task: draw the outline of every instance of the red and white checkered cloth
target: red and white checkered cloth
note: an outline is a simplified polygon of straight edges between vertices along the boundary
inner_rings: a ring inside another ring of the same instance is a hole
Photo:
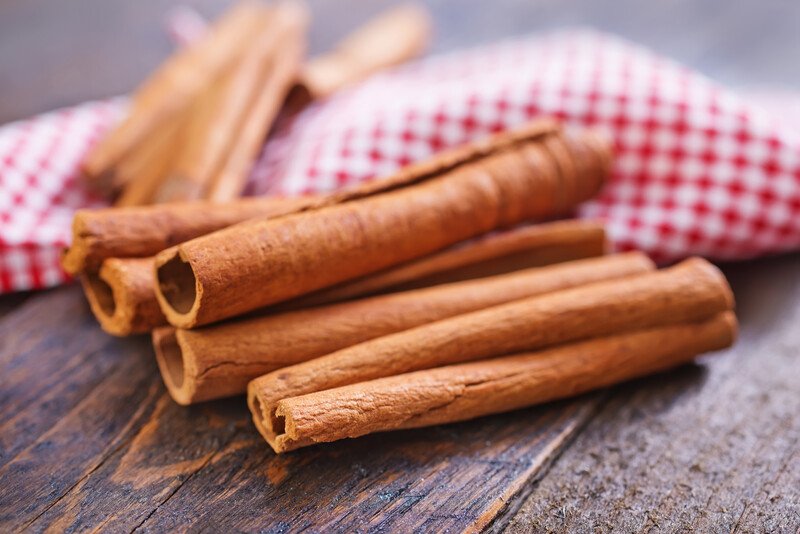
[[[661,262],[695,254],[717,259],[739,259],[800,248],[800,128],[800,96],[786,95],[774,106],[762,96],[741,96],[688,69],[627,42],[595,32],[579,30],[519,39],[427,59],[374,77],[328,101],[308,108],[292,122],[278,125],[252,175],[249,194],[320,192],[387,174],[408,163],[428,157],[437,151],[544,116],[557,117],[571,127],[596,127],[613,137],[617,156],[612,179],[597,198],[581,207],[578,216],[604,218],[615,250],[642,249]],[[124,112],[124,100],[116,99],[61,110],[0,128],[0,292],[53,286],[68,279],[58,265],[59,250],[69,242],[72,212],[78,207],[103,205],[104,201],[83,188],[75,172],[82,155]]]

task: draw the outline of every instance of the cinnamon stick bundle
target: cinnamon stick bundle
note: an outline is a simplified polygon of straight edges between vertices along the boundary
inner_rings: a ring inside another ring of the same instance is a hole
[[[305,30],[309,16],[304,8],[293,2],[282,2],[266,8],[259,31],[225,73],[208,84],[192,103],[187,114],[178,118],[183,122],[173,139],[166,139],[172,150],[166,171],[151,175],[138,177],[130,183],[118,200],[118,205],[124,206],[203,198],[218,200],[230,200],[240,195],[260,145],[290,90],[299,71],[305,45]],[[231,164],[230,158],[236,158],[235,164]]]
[[[245,0],[225,14],[201,40],[178,51],[155,71],[137,90],[125,119],[93,149],[82,164],[85,177],[94,187],[115,191],[125,187],[116,205],[126,206],[198,198],[228,200],[239,196],[250,168],[275,117],[282,107],[291,112],[299,111],[313,99],[322,98],[378,70],[406,61],[422,52],[430,35],[430,22],[426,10],[414,5],[405,5],[382,14],[347,36],[332,51],[311,60],[301,69],[300,62],[304,39],[302,32],[291,31],[305,26],[306,12],[296,3],[286,2],[270,6]]]
[[[208,83],[226,69],[245,48],[258,30],[265,8],[259,3],[247,1],[238,4],[224,15],[210,30],[206,38],[179,50],[150,76],[135,93],[125,119],[93,149],[82,163],[83,173],[90,182],[99,186],[106,186],[113,183],[113,174],[119,162],[167,121],[187,107],[194,96],[206,87]]]
[[[595,193],[608,172],[608,147],[591,135],[567,137],[549,123],[538,123],[513,133],[494,136],[487,142],[474,144],[432,159],[389,178],[340,195],[337,202],[321,208],[273,219],[254,220],[168,249],[156,256],[158,300],[163,311],[173,326],[188,328],[217,321],[409,261],[495,229],[562,214]],[[548,146],[561,146],[572,159],[572,168],[558,164]],[[563,191],[566,180],[576,184],[569,195]]]
[[[236,200],[229,203],[215,203],[204,201],[165,204],[157,206],[77,210],[73,220],[72,243],[62,255],[62,266],[69,273],[74,275],[84,272],[96,272],[105,258],[148,257],[177,244],[255,217],[273,217],[307,208],[318,201],[315,197],[282,198],[278,197],[261,197]]]
[[[584,341],[537,352],[527,353],[403,374],[285,399],[277,402],[275,435],[260,428],[275,452],[280,453],[312,444],[356,437],[380,431],[422,427],[465,420],[508,411],[568,397],[674,367],[693,360],[697,355],[731,346],[735,338],[737,326],[733,312],[723,312],[701,322],[664,326]],[[257,426],[261,425],[262,411],[255,411],[254,416]]]
[[[282,399],[407,372],[535,349],[566,342],[671,324],[699,321],[733,308],[733,296],[725,278],[716,267],[699,258],[693,258],[665,270],[571,288],[467,313],[361,343],[310,361],[286,367],[253,380],[248,386],[248,401],[254,413],[262,413],[261,427],[273,433],[275,406]]]
[[[412,281],[414,286],[421,287],[433,284],[501,273],[537,265],[544,265],[572,259],[602,255],[605,243],[603,227],[597,222],[570,220],[544,224],[497,233],[457,245],[412,264],[399,266],[397,275],[390,269],[377,274],[373,282],[370,276],[360,279],[350,286],[338,286],[331,292],[322,291],[305,298],[296,299],[282,306],[282,310],[304,308],[358,297],[387,288],[400,278]],[[122,336],[147,332],[168,323],[160,309],[154,288],[156,282],[152,258],[111,258],[103,261],[98,274],[87,270],[81,277],[92,311],[105,331],[113,335]],[[176,212],[154,207],[145,209],[134,208],[123,210],[134,224],[145,224],[154,212],[174,216]],[[303,207],[315,202],[310,199],[275,199],[271,202],[264,202],[264,208],[273,206],[277,216],[294,206]],[[174,224],[159,226],[160,233],[172,227],[169,237],[174,238],[180,235],[177,230],[186,229]],[[107,221],[107,215],[94,213],[100,221]],[[139,236],[143,242],[148,236],[143,231]],[[425,276],[437,272],[436,279]],[[125,227],[126,231],[135,230],[133,226]],[[165,217],[164,222],[176,221]],[[416,281],[408,275],[419,277]],[[107,231],[108,227],[97,225]]]
[[[622,254],[581,260],[502,275],[369,298],[345,303],[232,321],[194,330],[176,330],[168,327],[154,331],[153,342],[160,370],[171,396],[180,404],[187,404],[244,393],[250,380],[276,369],[312,359],[361,342],[449,317],[519,299],[602,280],[624,277],[654,269],[654,264],[641,252]]]

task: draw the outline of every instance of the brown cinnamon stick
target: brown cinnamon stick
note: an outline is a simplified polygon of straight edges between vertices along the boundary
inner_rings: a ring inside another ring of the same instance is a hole
[[[147,332],[160,325],[165,324],[166,320],[159,307],[153,291],[152,258],[133,258],[125,259],[109,258],[103,262],[98,273],[86,273],[81,276],[81,281],[91,309],[104,331],[113,335],[122,336]]]
[[[244,199],[222,204],[203,201],[168,204],[144,207],[116,208],[77,211],[73,220],[73,232],[72,243],[62,257],[62,265],[67,272],[74,275],[83,272],[96,272],[104,259],[111,258],[146,257],[177,244],[257,216],[272,217],[299,210],[315,204],[317,200],[313,197],[282,198],[278,197],[261,197]]]
[[[302,72],[298,83],[313,100],[327,97],[346,86],[358,81],[379,70],[402,63],[421,54],[429,41],[432,26],[429,13],[423,7],[415,4],[405,4],[381,14],[353,32],[340,42],[333,51],[317,57],[308,62]]]
[[[306,306],[339,301],[371,294],[388,289],[408,289],[505,273],[532,267],[602,255],[606,247],[604,227],[597,221],[570,219],[546,223],[529,225],[505,231],[497,231],[453,246],[440,252],[361,278],[307,295],[291,302],[291,307]]]
[[[265,410],[264,428],[272,430],[273,422],[270,418],[278,401],[286,398],[406,372],[534,349],[581,339],[615,334],[619,332],[700,320],[733,308],[733,296],[725,278],[715,266],[700,258],[693,258],[665,270],[591,284],[524,299],[453,317],[368,341],[310,361],[283,368],[253,380],[248,386],[248,401],[254,412]]]
[[[83,171],[90,182],[99,185],[111,182],[109,175],[114,173],[116,166],[124,156],[134,150],[136,146],[154,132],[167,120],[187,107],[194,96],[231,63],[244,48],[248,46],[250,38],[257,31],[259,20],[265,8],[257,2],[240,2],[216,23],[205,38],[178,51],[149,77],[136,92],[125,119],[92,150],[82,164]]]
[[[339,204],[273,219],[255,220],[166,250],[156,257],[159,302],[170,323],[178,327],[192,327],[213,322],[374,272],[422,256],[495,229],[558,215],[596,193],[588,186],[599,182],[609,169],[602,167],[605,155],[576,161],[576,195],[539,206],[530,200],[541,194],[550,199],[563,183],[556,175],[541,180],[553,166],[547,167],[548,155],[538,146],[543,138],[561,134],[549,124],[536,125],[443,155],[377,183],[373,183],[339,197]],[[580,138],[569,142],[581,146]]]
[[[254,420],[275,451],[279,453],[316,443],[356,437],[375,432],[448,423],[504,412],[575,395],[674,367],[692,360],[699,354],[728,347],[735,339],[737,327],[734,313],[724,312],[702,322],[660,327],[569,344],[547,350],[403,374],[281,400],[276,407],[278,435],[273,435],[261,426],[263,414],[259,409],[254,414]]]
[[[162,376],[172,397],[180,404],[187,404],[244,393],[250,380],[276,369],[312,359],[364,341],[456,315],[519,299],[602,280],[622,277],[654,269],[654,265],[643,253],[629,253],[581,260],[491,277],[364,299],[356,301],[258,317],[236,320],[194,330],[159,329],[152,338]]]

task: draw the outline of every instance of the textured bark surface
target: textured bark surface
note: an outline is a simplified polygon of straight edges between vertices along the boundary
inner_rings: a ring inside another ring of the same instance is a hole
[[[158,281],[156,292],[162,310],[173,327],[189,328],[209,324],[419,258],[490,231],[564,215],[595,194],[610,172],[610,144],[591,130],[573,135],[561,131],[551,120],[538,120],[506,132],[497,133],[440,153],[388,176],[336,194],[323,207],[276,218],[259,218],[203,236],[165,250],[155,256]],[[569,169],[561,168],[548,145],[564,144],[566,160],[572,160]],[[570,181],[578,184],[572,192],[565,188]]]
[[[284,399],[277,403],[276,416],[280,418],[280,434],[273,439],[268,435],[264,436],[277,453],[318,443],[358,437],[376,432],[441,425],[510,411],[576,396],[636,378],[678,367],[692,361],[701,354],[729,347],[735,338],[736,322],[733,312],[726,312],[701,322],[655,328],[561,345],[548,350],[504,356],[498,358],[407,373]]]
[[[701,258],[692,258],[668,269],[580,286],[516,301],[444,319],[360,343],[311,360],[282,368],[257,378],[248,384],[248,402],[256,418],[260,430],[272,444],[272,433],[280,433],[274,414],[278,400],[414,371],[538,349],[574,341],[663,325],[698,321],[732,308],[733,301],[728,284],[717,268]]]

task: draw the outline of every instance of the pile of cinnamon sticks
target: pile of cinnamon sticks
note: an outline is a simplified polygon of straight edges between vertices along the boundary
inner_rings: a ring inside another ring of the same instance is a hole
[[[64,268],[80,275],[94,313],[107,331],[120,335],[151,330],[158,364],[170,395],[182,405],[246,393],[256,427],[275,452],[382,431],[434,425],[498,413],[572,395],[679,365],[703,353],[731,345],[736,332],[732,293],[720,271],[697,257],[661,271],[641,252],[605,255],[605,234],[599,222],[561,218],[598,192],[611,169],[609,144],[593,132],[566,132],[555,122],[541,121],[440,154],[386,178],[327,195],[292,199],[250,199],[218,204],[201,201],[79,212],[75,219],[73,244],[64,255]]]
[[[420,55],[427,43],[430,31],[429,17],[422,8],[412,5],[400,6],[376,18],[346,37],[333,51],[305,62],[306,34],[309,18],[306,8],[295,0],[266,5],[254,0],[243,0],[213,25],[204,37],[173,54],[134,93],[127,116],[85,157],[82,168],[89,185],[115,194],[118,206],[135,206],[174,201],[204,199],[227,202],[240,196],[266,136],[280,112],[294,114],[314,99],[322,99],[376,71]]]
[[[169,394],[184,405],[246,393],[256,428],[276,452],[381,431],[447,423],[501,412],[580,393],[674,366],[733,343],[736,328],[731,291],[720,271],[697,257],[661,271],[641,252],[605,255],[605,234],[601,223],[563,218],[600,190],[613,164],[608,143],[593,132],[568,132],[546,119],[445,152],[379,180],[330,194],[296,198],[239,198],[262,143],[280,113],[291,114],[382,68],[404,61],[422,52],[431,27],[425,11],[406,5],[376,18],[343,40],[332,52],[308,61],[304,59],[308,15],[302,4],[243,2],[224,15],[201,40],[175,53],[135,93],[126,118],[85,158],[84,173],[91,184],[117,194],[117,207],[76,213],[72,243],[61,258],[64,269],[80,278],[92,311],[105,331],[120,336],[151,332],[156,358]]]

